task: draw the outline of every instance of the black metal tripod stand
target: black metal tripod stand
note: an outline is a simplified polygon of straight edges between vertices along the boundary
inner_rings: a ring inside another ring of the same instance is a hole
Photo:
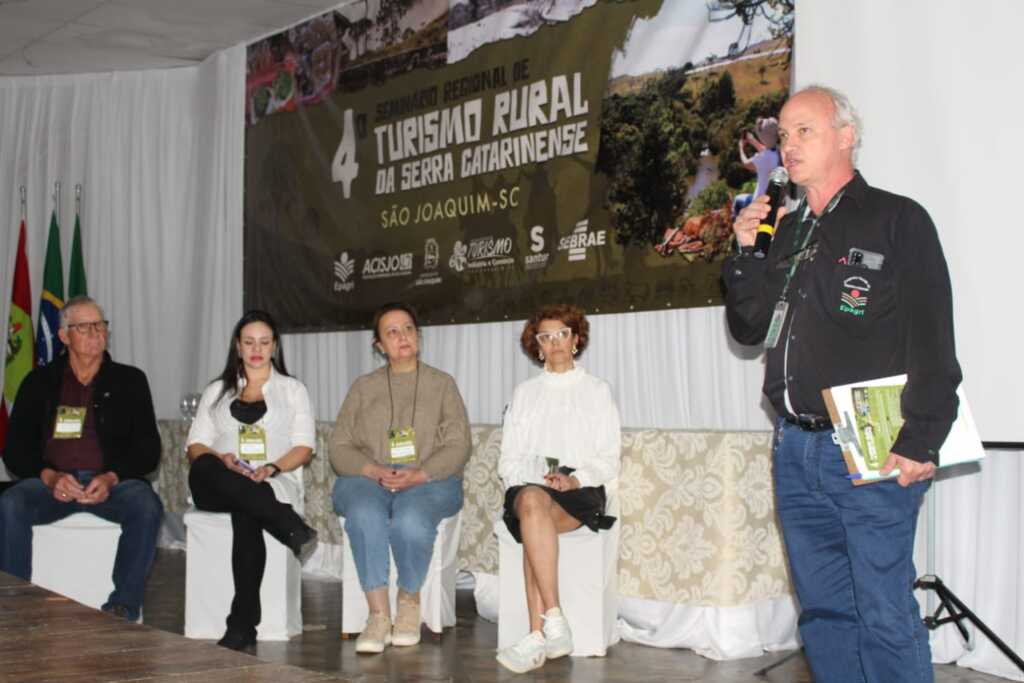
[[[934,614],[924,618],[924,623],[929,630],[933,630],[947,623],[954,623],[966,643],[970,641],[969,635],[965,627],[961,622],[965,619],[969,620],[976,628],[986,635],[993,644],[1024,673],[1024,661],[955,596],[938,576],[926,575],[918,579],[914,584],[914,588],[934,591],[939,600],[939,605]],[[941,616],[945,611],[949,616]]]
[[[932,575],[925,575],[914,582],[914,589],[933,590],[939,600],[939,605],[934,614],[923,618],[924,624],[930,631],[948,623],[954,623],[966,643],[970,643],[970,636],[962,621],[966,618],[979,630],[986,635],[993,644],[1024,673],[1024,661],[952,593],[939,577]],[[779,660],[755,672],[755,676],[763,677],[769,672],[802,653],[802,647],[789,653]],[[944,612],[949,616],[942,616]]]

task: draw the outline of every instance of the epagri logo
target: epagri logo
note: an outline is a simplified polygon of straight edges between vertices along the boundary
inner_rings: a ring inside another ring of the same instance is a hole
[[[560,239],[558,246],[558,251],[568,251],[568,262],[585,261],[588,249],[606,245],[606,229],[590,231],[589,226],[589,218],[579,221],[571,234]]]
[[[362,271],[362,279],[376,279],[411,275],[413,268],[413,252],[381,256],[377,256],[366,259]]]
[[[334,270],[335,280],[333,284],[333,290],[336,292],[350,292],[354,289],[355,285],[354,281],[349,280],[355,271],[356,261],[350,257],[347,252],[342,252],[339,257],[334,263]]]
[[[858,276],[852,276],[843,281],[843,290],[840,295],[839,311],[858,317],[864,316],[868,302],[868,293],[871,289],[871,285],[865,278]]]

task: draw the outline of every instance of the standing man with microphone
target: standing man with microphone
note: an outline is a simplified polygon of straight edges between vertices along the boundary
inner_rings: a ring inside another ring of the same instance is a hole
[[[811,670],[819,683],[932,683],[933,677],[928,636],[911,589],[915,575],[912,556],[918,510],[935,470],[939,450],[958,412],[956,389],[962,376],[955,356],[951,291],[947,267],[932,220],[915,201],[870,186],[855,168],[855,152],[860,143],[860,121],[846,97],[830,88],[811,86],[790,97],[780,115],[781,154],[791,180],[805,189],[806,197],[790,215],[778,206],[778,229],[763,259],[754,255],[758,227],[773,211],[768,196],[759,197],[738,215],[733,225],[740,253],[726,261],[723,270],[729,328],[737,342],[766,347],[765,392],[778,416],[772,463],[777,505],[795,589],[801,606],[799,626]],[[900,404],[905,421],[882,471],[884,475],[899,468],[898,478],[858,487],[851,484],[821,393],[823,388],[903,373],[909,376]]]

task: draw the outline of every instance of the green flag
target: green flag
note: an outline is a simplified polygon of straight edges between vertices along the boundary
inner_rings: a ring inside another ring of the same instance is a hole
[[[83,296],[87,295],[87,285],[81,239],[80,217],[76,214],[76,220],[71,251],[69,271],[68,295],[68,299],[78,296]]]

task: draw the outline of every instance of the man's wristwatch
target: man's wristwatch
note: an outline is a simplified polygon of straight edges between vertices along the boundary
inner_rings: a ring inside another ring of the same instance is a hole
[[[269,477],[275,477],[282,472],[281,468],[275,463],[269,463],[265,466],[273,468],[274,472]]]

